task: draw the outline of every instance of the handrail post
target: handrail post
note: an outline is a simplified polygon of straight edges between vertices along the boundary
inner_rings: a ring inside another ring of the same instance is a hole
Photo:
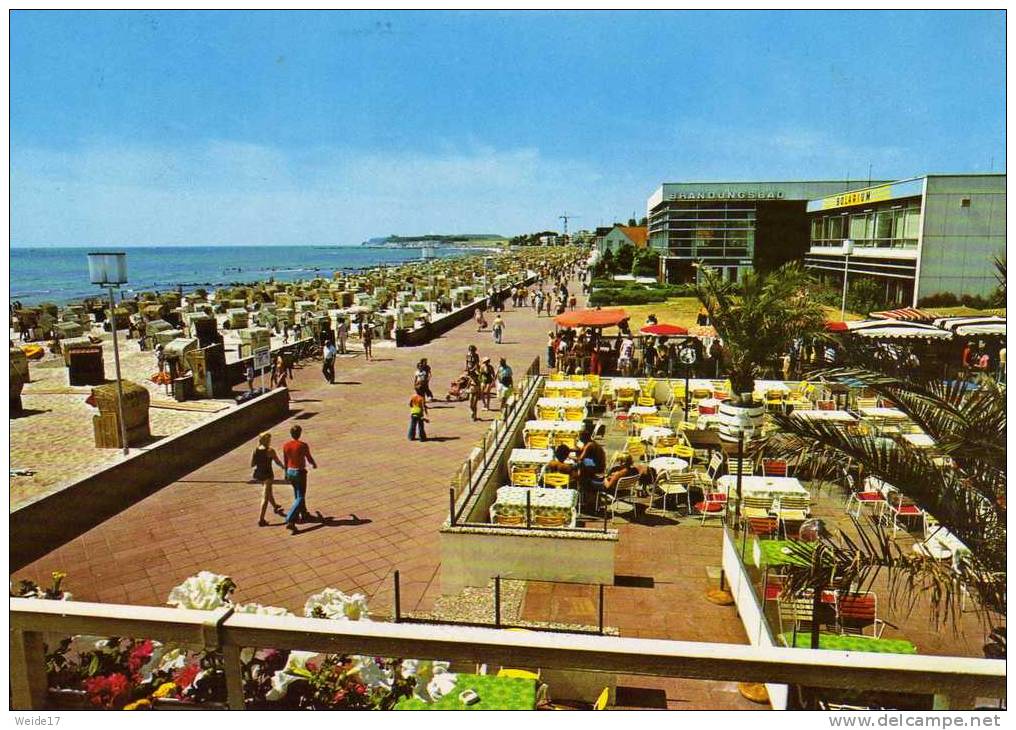
[[[497,628],[501,628],[501,578],[499,574],[494,576],[494,592],[495,626]]]
[[[604,584],[600,583],[599,586],[598,619],[598,633],[602,636],[604,633],[604,613],[605,609],[604,604]]]
[[[245,710],[245,700],[243,690],[241,651],[240,647],[231,644],[227,644],[222,647],[223,652],[224,668],[227,690],[227,700],[230,710]]]
[[[400,591],[400,570],[395,570],[393,574],[394,588],[394,623],[400,623],[401,618]]]
[[[42,710],[45,706],[48,683],[46,673],[45,648],[42,633],[16,630],[10,630],[10,658],[12,706],[14,710]]]
[[[449,488],[449,495],[450,517],[450,525],[454,527],[456,523],[455,502],[455,492],[454,488]]]
[[[526,528],[529,529],[531,528],[531,490],[526,490]]]

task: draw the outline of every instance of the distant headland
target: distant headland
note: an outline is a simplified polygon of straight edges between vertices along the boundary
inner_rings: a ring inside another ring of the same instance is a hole
[[[501,246],[508,244],[508,239],[498,234],[476,234],[464,233],[462,234],[433,234],[406,236],[393,235],[371,238],[361,243],[362,247],[381,248],[474,248],[485,248]]]

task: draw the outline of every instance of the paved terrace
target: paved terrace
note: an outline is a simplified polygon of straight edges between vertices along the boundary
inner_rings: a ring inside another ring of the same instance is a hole
[[[491,413],[471,423],[467,403],[437,403],[431,413],[428,443],[407,442],[408,406],[416,360],[427,356],[434,369],[432,390],[441,399],[450,380],[461,371],[467,346],[476,343],[482,356],[505,357],[520,375],[537,354],[543,355],[551,319],[507,306],[505,344],[496,347],[489,332],[478,334],[468,322],[423,348],[375,349],[375,363],[359,357],[339,361],[335,385],[327,385],[313,364],[297,370],[292,387],[292,418],[272,428],[274,446],[281,447],[293,423],[300,424],[321,468],[309,474],[308,506],[329,518],[324,524],[309,524],[292,536],[271,513],[271,526],[257,527],[260,486],[248,482],[253,441],[228,452],[13,575],[46,581],[51,570],[62,569],[70,575],[65,584],[77,599],[162,606],[170,589],[190,575],[204,569],[232,576],[239,587],[236,600],[281,606],[301,614],[305,598],[325,587],[366,593],[372,611],[383,616],[392,609],[392,571],[401,570],[403,611],[429,611],[440,594],[439,527],[447,516],[449,479],[489,424]],[[721,530],[692,528],[685,522],[681,529],[623,525],[616,573],[654,579],[652,588],[620,585],[606,589],[607,622],[628,636],[739,643],[748,643],[733,607],[715,607],[702,597],[713,581],[705,568],[719,564]],[[759,708],[740,697],[734,683],[619,678],[619,684],[654,689],[652,704],[686,709]],[[558,620],[596,617],[590,588],[530,583],[523,618],[551,612]],[[277,499],[287,507],[293,497],[287,483],[276,484]]]

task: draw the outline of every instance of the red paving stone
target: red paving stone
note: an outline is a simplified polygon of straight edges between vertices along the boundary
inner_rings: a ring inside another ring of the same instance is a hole
[[[281,606],[301,613],[305,597],[328,586],[367,593],[372,611],[383,614],[390,609],[392,571],[400,570],[404,610],[428,610],[438,594],[440,556],[438,530],[447,515],[448,481],[486,429],[493,415],[481,413],[481,423],[470,422],[468,403],[437,403],[431,411],[427,443],[407,441],[408,407],[416,361],[427,356],[434,370],[432,389],[442,399],[452,378],[462,371],[467,345],[477,343],[481,356],[506,357],[519,375],[543,349],[551,319],[507,306],[505,343],[496,346],[489,331],[478,334],[469,322],[425,346],[414,348],[375,348],[376,360],[368,363],[361,355],[339,359],[335,385],[327,385],[313,363],[297,370],[291,386],[291,417],[271,428],[275,448],[281,447],[292,424],[299,424],[321,467],[309,473],[308,506],[330,518],[325,524],[305,524],[297,535],[289,535],[279,517],[269,514],[270,527],[257,527],[260,487],[248,481],[253,440],[217,458],[19,571],[15,577],[47,580],[52,569],[70,574],[66,584],[79,600],[98,600],[161,605],[172,587],[200,569],[231,575],[238,585],[237,599]],[[289,484],[275,484],[276,499],[287,507],[293,498]]]
[[[290,425],[299,423],[321,468],[309,472],[308,507],[330,518],[325,524],[305,524],[296,536],[289,534],[278,517],[269,513],[270,527],[257,527],[260,487],[248,481],[253,440],[226,453],[12,575],[44,581],[57,568],[70,574],[65,584],[77,599],[160,606],[173,586],[202,569],[230,575],[238,585],[236,600],[284,607],[301,614],[306,597],[328,586],[367,594],[372,612],[382,617],[392,610],[392,572],[400,570],[402,610],[429,611],[440,592],[439,529],[446,517],[449,479],[487,428],[493,414],[481,414],[481,423],[471,423],[467,403],[436,403],[431,412],[427,443],[407,441],[408,404],[416,361],[426,356],[434,369],[432,391],[442,399],[452,378],[461,372],[468,344],[477,343],[481,356],[506,357],[519,376],[543,350],[551,319],[507,306],[505,344],[494,345],[489,331],[478,334],[469,322],[424,347],[398,349],[376,347],[377,361],[367,362],[360,356],[339,359],[335,385],[327,385],[313,363],[299,369],[291,384],[291,416],[270,429],[276,449],[287,439]],[[623,524],[616,573],[654,577],[655,589],[609,587],[605,590],[606,624],[620,628],[623,636],[748,643],[733,608],[716,608],[700,599],[707,586],[705,565],[719,562],[719,530],[664,530]],[[739,697],[732,683],[620,677],[619,685],[655,689],[662,707],[696,709],[758,708]],[[530,583],[522,616],[586,624],[597,622],[596,588]],[[274,487],[277,501],[288,507],[292,488],[281,482]]]

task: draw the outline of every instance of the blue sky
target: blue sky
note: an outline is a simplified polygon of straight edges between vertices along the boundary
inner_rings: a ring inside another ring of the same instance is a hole
[[[465,231],[510,234],[559,226],[560,212],[579,214],[571,227],[591,227],[644,212],[647,198],[661,181],[861,178],[895,178],[935,172],[1005,170],[1005,41],[1003,12],[565,12],[241,12],[18,12],[11,15],[11,245],[355,244],[372,235]]]

